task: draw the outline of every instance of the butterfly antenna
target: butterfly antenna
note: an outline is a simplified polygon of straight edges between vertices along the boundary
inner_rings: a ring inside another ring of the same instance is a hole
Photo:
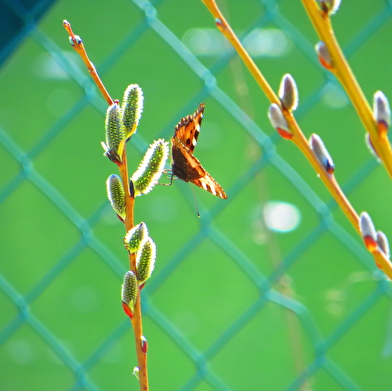
[[[192,187],[192,191],[195,205],[197,216],[199,218],[201,217],[199,211],[197,200],[195,192],[193,188]]]

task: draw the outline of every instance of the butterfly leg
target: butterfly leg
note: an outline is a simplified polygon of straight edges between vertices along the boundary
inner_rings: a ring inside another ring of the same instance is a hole
[[[174,174],[170,171],[172,170],[164,170],[164,173],[169,177],[170,175],[170,182],[168,183],[158,183],[158,185],[171,186],[173,182]]]

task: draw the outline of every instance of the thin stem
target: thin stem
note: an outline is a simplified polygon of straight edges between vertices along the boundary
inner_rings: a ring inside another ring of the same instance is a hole
[[[380,134],[370,106],[345,57],[335,36],[329,15],[320,9],[315,0],[301,0],[312,22],[317,33],[326,46],[332,61],[332,68],[329,70],[335,75],[346,91],[358,114],[367,131],[369,132],[372,143],[378,155],[383,162],[391,178],[392,178],[392,152],[390,143],[383,133]]]
[[[140,289],[139,289],[136,299],[133,316],[131,320],[134,335],[136,352],[139,370],[138,375],[139,379],[140,391],[149,391],[148,379],[147,360],[147,354],[142,349],[142,338],[143,334],[141,302],[140,297]],[[88,57],[84,46],[81,39],[73,33],[70,22],[64,20],[63,25],[70,36],[71,45],[80,56],[84,62],[91,76],[107,102],[109,106],[114,103],[99,76],[95,67]],[[128,168],[125,142],[121,154],[121,163],[118,163],[120,174],[125,191],[126,219],[125,217],[124,225],[126,232],[134,227],[134,196],[131,192],[129,182]],[[129,269],[136,274],[136,254],[129,254]]]
[[[315,155],[299,126],[295,120],[294,116],[290,115],[289,127],[292,132],[293,136],[292,140],[305,156],[311,164],[334,198],[339,206],[350,221],[359,234],[360,233],[359,224],[359,217],[341,189],[334,176],[335,175],[328,174],[324,167]]]
[[[147,358],[147,354],[142,349],[142,338],[143,334],[142,317],[141,300],[140,289],[139,290],[136,299],[133,316],[131,319],[134,335],[136,352],[139,371],[139,375],[140,391],[149,391],[148,379]],[[127,232],[134,227],[134,210],[135,200],[134,196],[131,192],[129,182],[128,166],[125,145],[124,147],[122,157],[122,164],[119,165],[119,169],[122,181],[125,189],[126,211],[126,218],[124,222],[126,232]],[[135,253],[129,254],[129,264],[130,270],[134,272],[137,276],[136,267],[136,257]]]
[[[311,164],[340,207],[356,230],[360,235],[359,217],[350,203],[342,191],[334,176],[328,173],[315,155],[303,133],[296,121],[292,113],[282,108],[283,114],[289,126],[292,136],[291,140],[302,152]],[[217,6],[215,0],[202,0],[212,15],[215,19],[217,27],[229,41],[237,52],[271,103],[276,103],[280,105],[280,101],[256,65],[240,42]],[[392,279],[392,264],[381,251],[376,250],[372,254],[378,267]],[[367,105],[360,105],[361,112],[366,119],[367,123],[375,125],[370,109]],[[313,2],[313,0],[302,0],[305,2]],[[350,68],[346,67],[346,70]]]
[[[304,347],[301,332],[301,327],[300,322],[296,315],[289,309],[285,309],[284,314],[288,332],[288,338],[293,359],[293,365],[295,373],[299,375],[306,369]],[[237,88],[237,93],[240,99],[240,106],[246,110],[251,118],[254,119],[252,103],[250,99],[243,69],[241,66],[241,58],[235,58],[235,60],[230,62],[230,66],[233,79],[233,86]],[[272,268],[276,268],[282,261],[282,257],[276,234],[264,227],[260,227],[260,231],[266,238],[265,242],[267,250],[270,256]],[[262,205],[268,201],[268,187],[264,173],[260,172],[255,178],[257,198]],[[287,297],[293,298],[296,296],[292,285],[292,279],[286,274],[281,276],[277,282],[276,289],[281,293]],[[260,157],[260,152],[257,146],[249,138],[247,149],[247,155],[254,164]],[[308,381],[301,387],[300,391],[304,391],[309,389]]]
[[[80,37],[74,34],[70,23],[67,20],[63,20],[63,25],[70,37],[70,41],[73,48],[79,55],[85,64],[87,68],[90,75],[99,89],[106,101],[107,101],[108,105],[112,105],[114,101],[113,101],[101,80],[95,67],[89,58],[83,44],[83,42]]]
[[[216,4],[214,0],[202,0],[213,16],[215,18],[215,22],[218,29],[228,40],[236,50],[239,55],[265,94],[272,103],[280,103],[278,98],[260,71],[255,65],[252,59],[244,48],[226,20]]]

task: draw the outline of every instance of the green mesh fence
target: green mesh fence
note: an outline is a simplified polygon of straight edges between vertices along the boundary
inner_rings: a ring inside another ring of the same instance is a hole
[[[143,293],[144,328],[149,344],[149,369],[151,390],[390,390],[392,386],[392,320],[390,283],[374,264],[361,241],[310,166],[292,143],[281,140],[267,121],[268,102],[231,49],[215,29],[213,20],[200,1],[163,0],[150,2],[141,0],[88,1],[58,0],[38,23],[17,1],[7,3],[26,27],[27,36],[0,69],[0,214],[1,218],[0,333],[0,390],[138,390],[138,384],[131,374],[136,363],[132,331],[120,305],[120,286],[128,261],[122,243],[123,229],[106,200],[105,180],[116,168],[102,156],[103,124],[106,105],[76,54],[71,49],[61,20],[68,19],[82,39],[112,97],[121,99],[127,84],[138,83],[144,90],[145,108],[137,134],[127,149],[132,172],[149,144],[159,137],[169,140],[179,119],[195,110],[199,102],[206,102],[204,122],[195,155],[230,196],[226,201],[178,180],[171,187],[157,186],[151,194],[136,199],[136,222],[145,221],[158,248],[157,266]],[[296,116],[306,136],[316,131],[322,137],[335,162],[337,179],[357,211],[368,211],[377,227],[388,235],[391,231],[391,186],[387,173],[370,155],[365,146],[363,128],[345,94],[334,78],[318,65],[313,46],[318,40],[300,2],[291,0],[227,1],[219,4],[271,85],[277,90],[282,74],[291,73],[299,86],[300,104]],[[392,5],[386,0],[361,1],[345,0],[332,21],[338,38],[369,101],[378,88],[392,98],[391,67]],[[197,218],[193,190],[201,216]]]

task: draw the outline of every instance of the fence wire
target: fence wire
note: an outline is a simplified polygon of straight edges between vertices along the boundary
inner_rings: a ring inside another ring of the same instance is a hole
[[[0,196],[2,252],[0,283],[0,358],[2,390],[90,390],[139,389],[131,371],[136,364],[131,327],[121,309],[119,293],[128,258],[122,246],[122,226],[109,208],[105,192],[105,178],[115,171],[100,150],[106,105],[81,63],[70,47],[61,21],[67,18],[84,41],[89,53],[113,98],[120,98],[128,83],[140,83],[146,99],[142,122],[127,152],[134,170],[150,142],[160,137],[169,140],[177,121],[194,110],[199,102],[206,102],[206,114],[195,154],[229,194],[226,201],[195,189],[197,207],[189,184],[177,182],[171,187],[159,186],[136,202],[136,221],[145,221],[158,248],[157,266],[143,293],[144,328],[148,340],[151,390],[391,390],[392,322],[390,282],[378,270],[356,234],[308,164],[291,143],[280,140],[266,119],[268,103],[215,27],[212,19],[201,2],[127,0],[86,2],[58,0],[37,23],[47,2],[43,1],[31,6],[14,1],[3,4],[25,27],[15,40],[18,45],[1,68],[0,158],[2,163]],[[234,1],[221,2],[234,27],[274,89],[285,72],[293,74],[299,87],[300,105],[296,116],[306,135],[316,132],[322,136],[335,161],[337,178],[357,212],[368,210],[376,225],[388,235],[392,228],[389,177],[370,155],[364,143],[364,130],[342,88],[318,63],[312,46],[318,41],[300,2],[285,0]],[[392,97],[388,66],[392,60],[389,38],[392,34],[392,9],[390,1],[360,2],[345,0],[333,20],[336,34],[369,100],[377,89]]]

